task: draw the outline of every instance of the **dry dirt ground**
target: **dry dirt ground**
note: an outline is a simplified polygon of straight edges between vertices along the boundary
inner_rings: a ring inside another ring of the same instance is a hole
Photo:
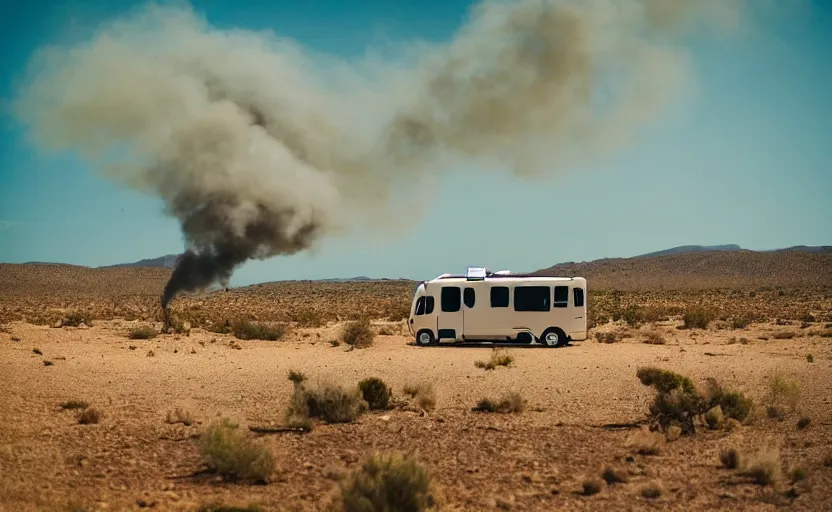
[[[137,322],[106,320],[87,328],[38,326],[18,321],[9,322],[0,336],[0,510],[11,511],[88,510],[195,510],[203,503],[256,504],[267,510],[323,510],[332,499],[338,475],[355,468],[371,450],[409,450],[428,467],[440,488],[448,510],[776,510],[832,510],[832,414],[832,346],[821,321],[801,328],[765,321],[740,330],[678,330],[678,319],[630,331],[630,336],[610,345],[592,339],[559,349],[509,347],[515,363],[489,371],[474,366],[491,355],[490,347],[413,347],[399,324],[391,324],[395,335],[379,335],[371,348],[350,350],[328,343],[339,335],[337,323],[315,328],[297,328],[281,341],[239,341],[228,335],[193,329],[188,336],[167,334],[145,341],[127,339],[126,331]],[[276,473],[267,485],[223,482],[198,472],[204,467],[194,439],[208,422],[225,415],[244,426],[281,424],[293,388],[286,375],[292,369],[350,386],[370,375],[382,378],[399,394],[407,382],[430,381],[436,389],[436,409],[425,414],[406,409],[364,414],[354,424],[318,425],[309,433],[266,434],[260,437],[277,457]],[[639,430],[603,428],[605,424],[643,422],[654,392],[636,379],[636,368],[649,364],[681,372],[699,382],[711,376],[753,398],[758,406],[755,420],[732,431],[699,429],[695,435],[664,444],[657,455],[641,455],[628,443]],[[750,454],[768,444],[779,448],[782,477],[775,486],[759,486],[720,465],[720,452],[731,447]],[[780,419],[769,419],[763,411],[772,379],[777,373],[800,383],[799,409]],[[497,396],[508,390],[519,391],[528,402],[523,413],[491,414],[470,411],[481,397]],[[583,481],[599,478],[607,465],[628,476],[628,482],[601,486],[600,493],[581,495]],[[62,401],[83,400],[104,413],[98,424],[79,424],[74,411],[61,409]],[[190,426],[167,423],[166,413],[178,406],[192,413],[197,422]],[[644,331],[657,329],[667,341],[664,345],[644,344]],[[804,468],[806,479],[793,484],[788,474],[795,468]],[[641,492],[645,486],[659,487],[660,496],[646,499]],[[596,332],[626,329],[620,325],[604,324]],[[792,339],[776,339],[775,332],[793,332]],[[806,428],[797,428],[799,417],[811,420]]]

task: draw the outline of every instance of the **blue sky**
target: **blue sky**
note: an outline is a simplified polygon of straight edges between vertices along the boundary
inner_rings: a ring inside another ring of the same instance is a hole
[[[735,243],[750,249],[832,244],[832,98],[832,2],[815,1],[809,10],[768,24],[759,32],[739,38],[694,41],[693,53],[698,79],[696,95],[675,106],[670,114],[646,130],[635,145],[593,168],[577,169],[545,184],[518,181],[507,174],[478,174],[473,169],[446,176],[436,198],[425,201],[420,222],[395,236],[364,234],[326,241],[313,253],[249,263],[237,271],[231,284],[356,275],[423,278],[477,264],[525,272],[560,262],[634,255],[678,245]],[[76,161],[36,154],[10,116],[3,116],[0,131],[0,262],[53,261],[94,266],[142,259],[182,251],[183,244],[176,220],[163,215],[161,201],[118,187]],[[470,4],[459,0],[440,2],[346,0],[310,2],[266,1],[236,2],[196,1],[192,4],[217,26],[271,29],[318,51],[355,57],[373,45],[412,39],[450,39]],[[98,21],[120,13],[134,3],[70,0],[59,3],[35,0],[15,5],[16,11],[0,21],[0,100],[8,101],[31,53],[42,43],[81,36]]]

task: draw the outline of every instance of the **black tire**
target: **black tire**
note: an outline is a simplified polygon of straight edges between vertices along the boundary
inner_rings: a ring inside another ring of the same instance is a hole
[[[540,338],[540,343],[545,347],[553,348],[565,346],[568,342],[568,339],[564,331],[556,327],[550,327],[544,331]]]
[[[418,331],[416,337],[416,341],[417,345],[428,346],[437,344],[437,341],[431,329],[423,329]]]
[[[515,339],[516,342],[522,344],[530,344],[534,342],[534,338],[533,337],[530,333],[526,332],[521,332],[519,333],[518,333]]]

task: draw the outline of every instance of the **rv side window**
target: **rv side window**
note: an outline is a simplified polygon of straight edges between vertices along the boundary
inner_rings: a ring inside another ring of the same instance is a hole
[[[509,307],[509,291],[508,287],[502,286],[496,286],[491,288],[490,293],[490,299],[491,307]]]
[[[584,307],[584,290],[581,288],[573,288],[574,298],[574,307]]]
[[[435,300],[433,296],[426,296],[425,299],[426,299],[425,304],[425,315],[429,315],[433,313],[435,304]]]
[[[461,304],[461,291],[459,287],[442,287],[441,292],[441,310],[444,312],[456,312],[460,310]]]
[[[425,301],[426,303],[425,297],[420,297],[417,301],[415,311],[415,315],[419,316],[420,315],[424,315],[425,313]]]
[[[463,296],[463,301],[467,308],[473,308],[475,304],[475,290],[472,288],[465,288]]]
[[[551,288],[544,286],[517,286],[514,290],[514,307],[515,311],[550,311]]]
[[[554,286],[554,299],[553,306],[555,307],[564,308],[568,306],[569,290],[569,286]]]

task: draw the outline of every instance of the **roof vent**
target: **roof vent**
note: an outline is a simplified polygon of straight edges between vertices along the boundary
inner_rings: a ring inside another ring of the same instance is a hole
[[[484,280],[488,270],[484,267],[476,267],[468,266],[466,273],[466,277],[468,281],[477,280]]]

